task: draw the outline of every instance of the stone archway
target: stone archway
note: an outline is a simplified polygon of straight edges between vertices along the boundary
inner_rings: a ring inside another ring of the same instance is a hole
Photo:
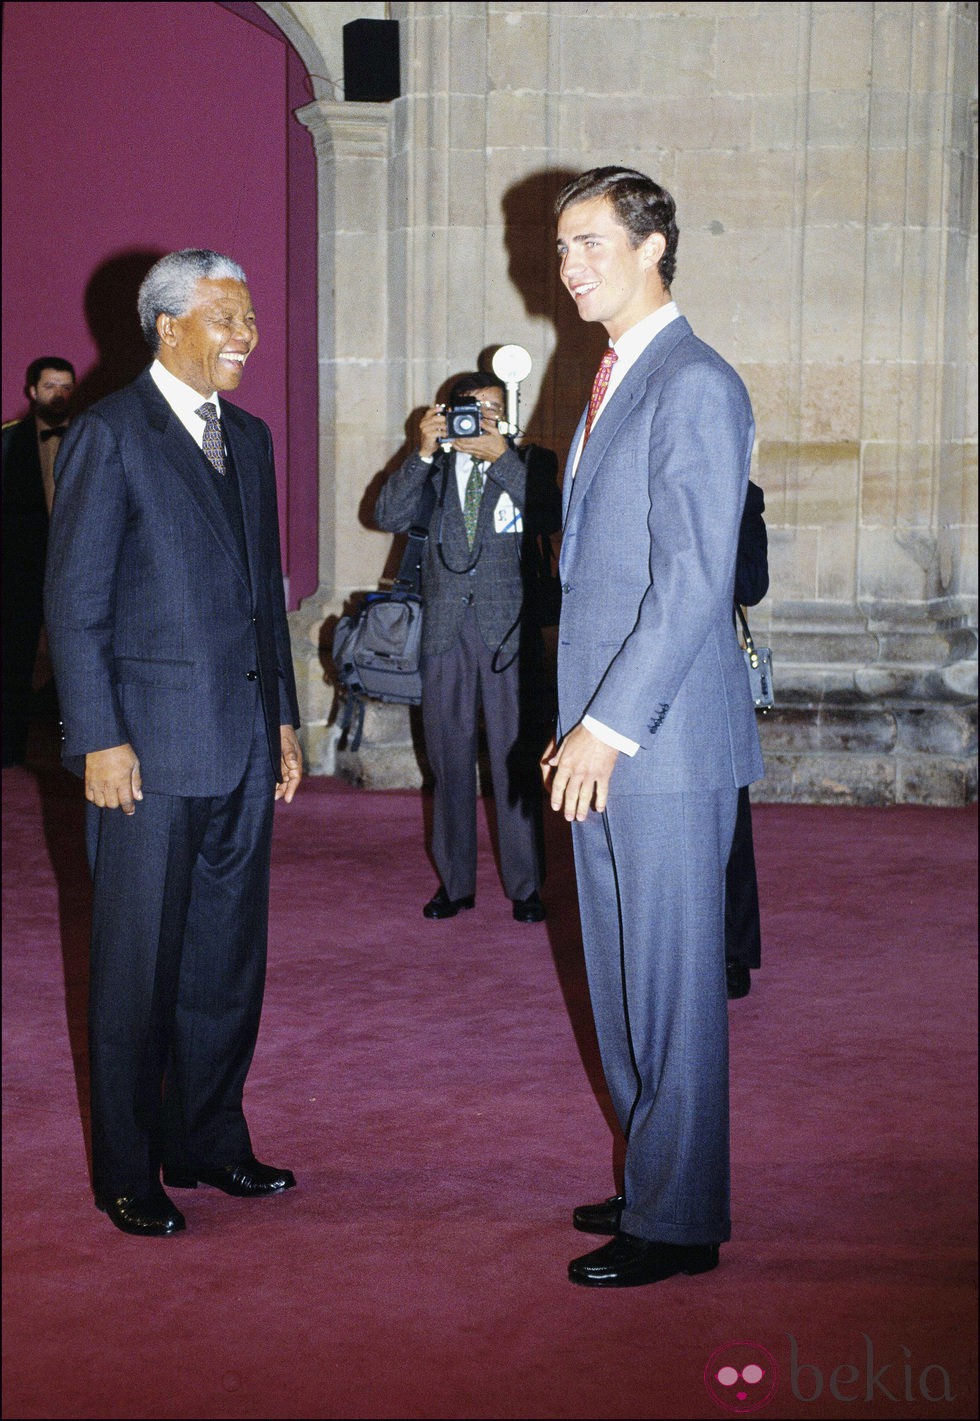
[[[329,660],[325,644],[325,620],[341,609],[343,588],[361,580],[347,524],[355,515],[338,474],[374,459],[381,443],[369,433],[388,422],[383,409],[387,358],[387,179],[392,105],[349,103],[343,101],[342,25],[376,11],[382,17],[385,6],[338,4],[322,7],[302,25],[287,4],[260,2],[260,8],[281,30],[306,67],[313,99],[293,112],[313,141],[317,173],[317,309],[315,362],[317,397],[316,501],[317,587],[290,616],[307,767],[313,773],[331,773],[334,767],[334,737],[329,725],[335,692],[327,679]],[[365,413],[365,392],[372,390],[378,395],[369,414]]]

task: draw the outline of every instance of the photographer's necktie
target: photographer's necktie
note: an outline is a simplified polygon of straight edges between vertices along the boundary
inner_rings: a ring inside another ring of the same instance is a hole
[[[617,355],[614,349],[610,346],[603,355],[599,368],[596,374],[590,399],[586,424],[582,440],[582,450],[588,439],[597,413],[601,405],[608,386],[612,368],[617,359]]]
[[[203,452],[217,473],[224,475],[225,471],[224,449],[221,424],[216,405],[211,402],[206,402],[194,411],[205,423],[203,438]]]
[[[482,477],[480,469],[481,461],[475,456],[471,456],[471,468],[465,490],[463,514],[468,544],[472,548],[475,538],[482,494]]]

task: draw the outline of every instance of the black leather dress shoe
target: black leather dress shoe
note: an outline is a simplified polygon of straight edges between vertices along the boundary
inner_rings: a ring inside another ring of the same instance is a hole
[[[513,916],[516,921],[524,923],[538,923],[544,920],[546,916],[546,910],[536,889],[527,898],[513,900]]]
[[[475,895],[470,895],[455,899],[450,899],[444,887],[440,886],[437,892],[422,910],[423,916],[428,919],[447,919],[456,916],[460,910],[475,908]]]
[[[719,1245],[676,1245],[648,1240],[620,1231],[611,1241],[598,1249],[571,1262],[568,1271],[570,1280],[580,1285],[592,1287],[625,1287],[651,1284],[681,1273],[692,1275],[709,1271],[717,1266],[719,1259]]]
[[[618,1194],[599,1204],[580,1206],[573,1211],[573,1226],[578,1230],[589,1233],[614,1235],[619,1232],[621,1216],[626,1201],[624,1196]]]
[[[296,1181],[292,1172],[263,1164],[253,1158],[234,1166],[198,1168],[191,1170],[165,1167],[163,1173],[164,1182],[170,1187],[183,1188],[195,1188],[198,1183],[205,1183],[235,1197],[252,1198],[279,1193],[296,1186]]]
[[[185,1218],[169,1199],[158,1183],[144,1191],[112,1199],[96,1198],[97,1207],[108,1216],[111,1222],[123,1232],[138,1236],[168,1236],[183,1230],[186,1225]]]
[[[726,972],[727,994],[728,999],[741,999],[750,993],[751,985],[750,968],[736,959],[728,958],[726,962]]]

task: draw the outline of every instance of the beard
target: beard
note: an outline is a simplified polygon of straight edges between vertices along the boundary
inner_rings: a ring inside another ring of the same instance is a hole
[[[64,422],[68,416],[71,404],[71,396],[54,396],[43,402],[35,402],[35,413],[37,418],[44,423],[51,426]]]

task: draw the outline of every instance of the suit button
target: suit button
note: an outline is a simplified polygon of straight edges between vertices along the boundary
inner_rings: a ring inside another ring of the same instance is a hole
[[[245,675],[246,679],[250,681],[255,681],[258,677],[258,671],[253,669],[246,672]]]
[[[468,606],[473,604],[474,596],[472,592],[468,592],[462,596],[462,600],[463,604]]]

